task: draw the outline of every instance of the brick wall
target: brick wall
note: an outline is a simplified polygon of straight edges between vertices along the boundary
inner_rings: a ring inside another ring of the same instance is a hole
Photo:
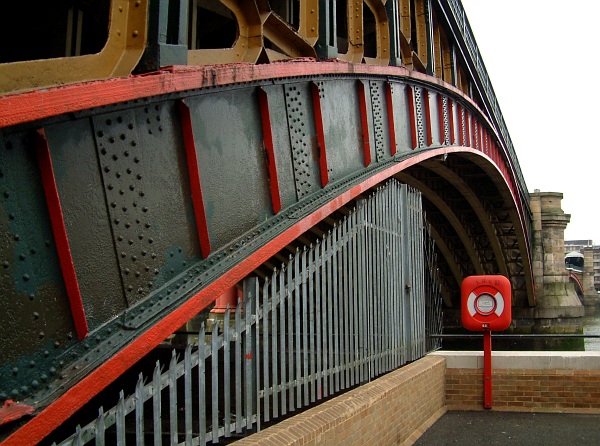
[[[573,411],[589,409],[600,410],[600,370],[542,370],[520,369],[493,369],[492,382],[493,409],[499,409],[520,411],[527,410],[564,411]],[[482,369],[457,369],[449,368],[446,372],[446,397],[449,410],[481,409],[483,405],[483,386]]]
[[[507,352],[499,351],[492,354],[492,408],[498,410],[515,411],[600,412],[600,352]],[[446,360],[446,402],[449,410],[483,409],[483,352],[462,352],[442,351],[431,354],[435,356],[443,356]]]
[[[445,361],[443,357],[428,356],[365,385],[337,397],[251,436],[236,442],[238,446],[253,445],[337,445],[352,446],[375,445],[400,445],[405,442],[411,443],[427,428],[445,412]]]

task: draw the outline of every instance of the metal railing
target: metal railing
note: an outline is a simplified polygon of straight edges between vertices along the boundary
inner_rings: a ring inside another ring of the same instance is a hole
[[[221,438],[259,431],[264,424],[349,388],[359,385],[421,357],[440,343],[436,339],[427,340],[426,332],[437,333],[441,325],[441,308],[432,243],[426,234],[419,192],[393,180],[368,198],[358,201],[356,209],[314,245],[300,250],[262,283],[253,276],[243,281],[243,299],[235,309],[227,309],[221,322],[210,322],[210,334],[202,324],[196,346],[188,343],[179,359],[174,349],[167,370],[162,372],[158,361],[149,382],[140,374],[134,393],[126,398],[121,390],[118,404],[106,412],[100,408],[98,417],[60,444],[81,445],[95,439],[97,445],[135,443],[171,444],[200,445],[219,442]]]

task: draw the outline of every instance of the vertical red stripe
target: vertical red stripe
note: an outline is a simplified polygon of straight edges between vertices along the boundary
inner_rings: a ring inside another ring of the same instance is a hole
[[[388,122],[390,145],[390,151],[392,156],[396,155],[397,149],[396,134],[395,130],[394,111],[393,102],[392,85],[390,82],[386,82],[386,91],[387,113]]]
[[[448,113],[449,119],[450,141],[450,145],[456,145],[456,138],[454,124],[454,103],[449,97],[448,99]]]
[[[44,129],[37,129],[37,140],[36,149],[44,191],[60,264],[78,339],[83,340],[87,335],[89,331],[81,294],[74,266],[64,220],[62,209],[58,192],[49,148]]]
[[[465,109],[465,128],[466,132],[465,139],[465,146],[470,147],[471,147],[471,130],[470,115]]]
[[[319,150],[319,159],[321,182],[322,187],[325,187],[329,181],[327,156],[324,133],[324,129],[320,93],[318,86],[315,82],[311,82],[311,90],[313,106],[313,112]]]
[[[412,149],[416,149],[418,146],[417,134],[416,117],[416,113],[414,99],[413,87],[409,85],[406,86],[407,95],[407,99],[409,110],[409,114],[411,131]]]
[[[357,83],[358,87],[359,104],[361,117],[361,121],[363,140],[363,149],[364,163],[365,167],[370,165],[371,161],[371,154],[369,132],[368,116],[366,102],[366,94],[365,87],[362,81],[359,80]]]
[[[182,131],[187,163],[193,205],[202,258],[207,258],[211,251],[210,239],[208,229],[200,178],[199,167],[193,130],[191,111],[184,101],[180,99],[179,104],[179,108],[182,124]]]
[[[430,107],[430,94],[427,89],[423,88],[423,98],[425,106],[425,117],[427,124],[426,123],[427,139],[427,145],[430,146],[433,144],[432,133],[432,119]]]
[[[457,102],[457,115],[459,123],[459,145],[466,145],[465,136],[463,116],[463,109],[461,104]]]
[[[273,212],[276,214],[281,210],[281,201],[277,170],[275,158],[274,147],[272,132],[272,127],[270,117],[270,111],[268,101],[268,96],[264,89],[258,88],[258,94],[259,104],[262,124],[263,136],[265,147],[267,154],[267,163]]]

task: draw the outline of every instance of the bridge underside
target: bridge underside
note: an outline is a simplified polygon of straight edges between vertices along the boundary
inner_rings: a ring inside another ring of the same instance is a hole
[[[515,305],[530,306],[534,299],[523,213],[511,166],[491,125],[473,102],[452,86],[430,77],[395,67],[352,66],[344,63],[303,61],[265,66],[239,66],[181,70],[33,93],[36,101],[23,94],[15,112],[31,114],[30,123],[2,129],[0,136],[2,211],[0,222],[7,237],[2,248],[5,272],[2,285],[11,316],[1,330],[8,342],[1,346],[2,398],[25,398],[43,408],[65,392],[69,398],[60,400],[46,410],[73,411],[192,317],[303,234],[327,231],[334,213],[343,213],[368,191],[392,176],[421,191],[427,222],[437,246],[443,298],[447,308],[459,308],[459,283],[470,274],[504,274],[512,281]],[[41,94],[52,106],[52,114],[33,109]]]

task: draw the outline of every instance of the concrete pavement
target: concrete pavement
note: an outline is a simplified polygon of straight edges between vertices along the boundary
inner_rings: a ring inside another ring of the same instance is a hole
[[[504,446],[508,445],[517,446],[560,446],[564,445],[575,446],[600,446],[600,414],[532,413],[496,411],[490,410],[480,411],[448,411],[415,442],[414,446],[438,446],[449,445],[472,446]]]

